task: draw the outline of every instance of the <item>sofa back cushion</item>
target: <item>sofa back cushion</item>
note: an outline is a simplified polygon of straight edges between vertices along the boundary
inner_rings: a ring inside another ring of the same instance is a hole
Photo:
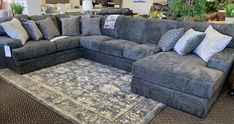
[[[182,27],[186,29],[186,30],[192,28],[195,30],[199,31],[203,31],[204,32],[210,24],[211,25],[212,25],[213,28],[219,32],[225,35],[231,36],[232,38],[232,40],[227,47],[232,48],[234,48],[234,25],[232,24],[218,24],[208,23],[192,22],[180,22],[180,25],[179,23],[178,27]]]
[[[115,26],[113,30],[111,29],[104,29],[105,22],[108,16],[105,16],[101,17],[101,31],[102,35],[104,35],[112,37],[117,39],[118,37],[119,39],[119,33],[121,26],[121,25],[123,22],[123,20],[124,16],[119,16],[116,21],[115,24]]]
[[[119,38],[122,39],[131,41],[137,43],[142,43],[143,35],[144,33],[147,20],[148,19],[143,18],[139,18],[133,17],[125,16],[124,15],[123,20],[120,26],[121,26],[119,32]]]
[[[57,21],[56,16],[52,15],[34,15],[36,16],[31,16],[30,19],[31,20],[37,21],[47,19],[49,16],[51,18],[55,25],[58,30],[60,31],[60,29]]]
[[[142,43],[151,44],[158,44],[159,41],[162,35],[166,33],[167,31],[172,29],[177,28],[178,24],[178,22],[177,21],[169,20],[161,20],[149,19],[151,20],[147,20],[145,27],[146,26],[144,33],[143,40],[142,38]]]

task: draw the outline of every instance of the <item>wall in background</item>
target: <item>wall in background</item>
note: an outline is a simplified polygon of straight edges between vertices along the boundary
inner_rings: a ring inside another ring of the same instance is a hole
[[[12,0],[3,0],[3,7],[2,5],[3,9],[7,9],[10,10],[11,9],[10,4],[14,1]]]
[[[80,0],[70,0],[70,3],[73,8],[76,6],[80,6]]]
[[[144,14],[148,14],[150,12],[150,8],[153,4],[153,1],[156,1],[154,0],[145,0],[145,3],[136,3],[132,1],[134,0],[123,0],[122,7],[125,8],[129,8],[134,11],[134,13]]]

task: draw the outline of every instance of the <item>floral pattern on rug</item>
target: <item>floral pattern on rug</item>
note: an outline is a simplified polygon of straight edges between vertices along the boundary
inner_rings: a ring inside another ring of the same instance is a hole
[[[0,75],[8,82],[14,85],[25,92],[28,93],[37,100],[60,114],[76,123],[114,124],[112,123],[121,124],[123,123],[128,124],[139,124],[146,123],[156,116],[165,106],[164,104],[131,93],[131,84],[132,74],[128,72],[124,71],[108,66],[84,59],[79,59],[36,71],[23,75],[19,75],[8,69],[0,69]]]

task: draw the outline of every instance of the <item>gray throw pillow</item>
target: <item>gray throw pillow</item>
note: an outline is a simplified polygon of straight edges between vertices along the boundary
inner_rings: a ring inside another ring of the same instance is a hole
[[[80,35],[80,16],[76,17],[64,18],[61,18],[62,26],[62,35],[65,36],[75,36]]]
[[[0,36],[6,36],[7,35],[3,27],[0,25]]]
[[[29,38],[27,31],[26,31],[19,20],[15,18],[14,17],[11,21],[5,22],[0,24],[3,28],[7,34],[8,35],[12,38],[15,39],[19,40],[23,46]]]
[[[82,26],[82,35],[90,36],[91,35],[101,35],[100,24],[100,20],[99,16],[98,18],[91,18],[86,16],[82,16],[81,18]]]
[[[25,20],[27,21],[22,21],[22,23],[24,27],[29,35],[29,36],[32,40],[37,41],[43,38],[43,35],[38,27],[35,22],[36,21],[29,20]]]
[[[46,18],[48,19],[38,21],[36,22],[39,28],[43,35],[44,39],[49,40],[50,40],[55,37],[60,35],[60,34],[56,26],[50,17]]]
[[[194,50],[201,42],[204,38],[205,37],[205,33],[203,32],[193,31],[195,30],[191,29],[185,32],[185,33],[179,40],[174,47],[174,50],[181,55],[185,55],[188,54]]]
[[[182,37],[185,31],[185,29],[184,28],[180,28],[178,29],[173,29],[166,32],[161,38],[158,44],[158,46],[163,50],[161,51],[166,52],[172,50],[177,41]]]

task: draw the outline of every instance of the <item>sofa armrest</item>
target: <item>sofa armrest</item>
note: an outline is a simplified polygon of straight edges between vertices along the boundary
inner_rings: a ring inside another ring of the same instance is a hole
[[[209,59],[207,66],[210,68],[212,68],[217,69],[222,71],[226,74],[228,74],[231,69],[232,66],[234,61],[234,49],[230,48],[226,48],[225,50],[216,54]]]
[[[23,46],[22,45],[20,41],[15,39],[9,38],[11,37],[1,36],[0,39],[0,45],[1,47],[5,45],[7,45],[12,49],[18,48]]]

